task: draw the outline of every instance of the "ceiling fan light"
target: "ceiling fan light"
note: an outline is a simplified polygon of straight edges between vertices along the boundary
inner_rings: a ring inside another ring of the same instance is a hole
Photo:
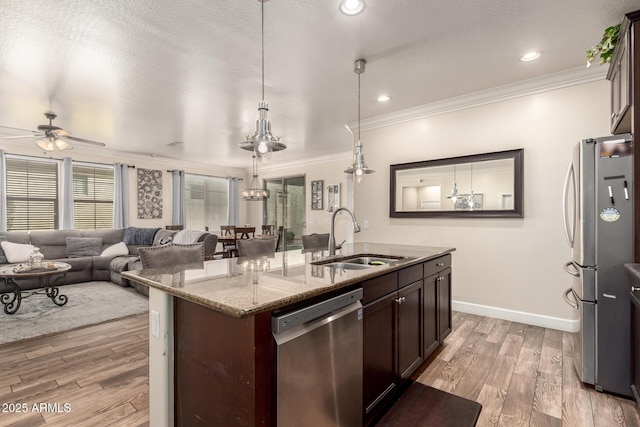
[[[56,138],[55,141],[55,145],[57,148],[57,149],[61,151],[66,149],[70,146],[64,139],[60,138]]]
[[[36,141],[36,145],[40,148],[46,151],[54,151],[55,147],[52,141],[48,138],[41,138]]]

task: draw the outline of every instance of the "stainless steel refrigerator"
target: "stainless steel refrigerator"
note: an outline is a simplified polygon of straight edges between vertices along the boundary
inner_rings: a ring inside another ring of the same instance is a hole
[[[630,134],[582,140],[574,149],[564,186],[563,203],[564,224],[568,243],[573,250],[573,259],[565,264],[565,271],[572,275],[572,287],[564,292],[565,301],[579,312],[580,330],[573,335],[574,366],[582,382],[595,385],[596,390],[631,396],[630,355],[630,304],[628,279],[624,267],[624,263],[633,261],[633,212],[632,195],[633,179],[632,156],[632,139]]]

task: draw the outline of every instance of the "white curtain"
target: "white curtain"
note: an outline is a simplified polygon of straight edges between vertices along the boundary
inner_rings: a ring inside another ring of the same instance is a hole
[[[128,173],[129,165],[125,163],[114,163],[114,182],[113,227],[116,228],[125,228],[129,226],[129,178]]]
[[[187,229],[185,209],[185,174],[183,170],[172,170],[172,197],[173,201],[172,206],[172,225],[182,225]]]
[[[61,185],[61,218],[60,229],[74,229],[74,203],[73,180],[73,162],[71,157],[65,157],[62,162]]]
[[[229,187],[229,200],[228,225],[239,225],[239,179],[235,177],[228,177]]]
[[[4,149],[0,149],[0,231],[7,231],[7,208],[6,185],[6,153]]]

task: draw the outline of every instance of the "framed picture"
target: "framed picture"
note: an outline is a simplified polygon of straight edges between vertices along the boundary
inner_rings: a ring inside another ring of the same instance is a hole
[[[327,212],[333,212],[340,207],[340,184],[336,184],[327,186],[328,192],[328,205]]]
[[[323,210],[323,180],[316,180],[311,182],[311,210]]]

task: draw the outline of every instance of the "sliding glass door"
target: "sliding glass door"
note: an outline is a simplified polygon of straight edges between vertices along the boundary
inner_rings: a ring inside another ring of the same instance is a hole
[[[305,175],[290,177],[265,179],[267,188],[270,192],[270,196],[264,203],[264,224],[273,224],[277,234],[280,227],[283,227],[282,232],[282,238],[278,250],[284,250],[301,248],[301,237],[304,231],[306,215],[305,198]]]

